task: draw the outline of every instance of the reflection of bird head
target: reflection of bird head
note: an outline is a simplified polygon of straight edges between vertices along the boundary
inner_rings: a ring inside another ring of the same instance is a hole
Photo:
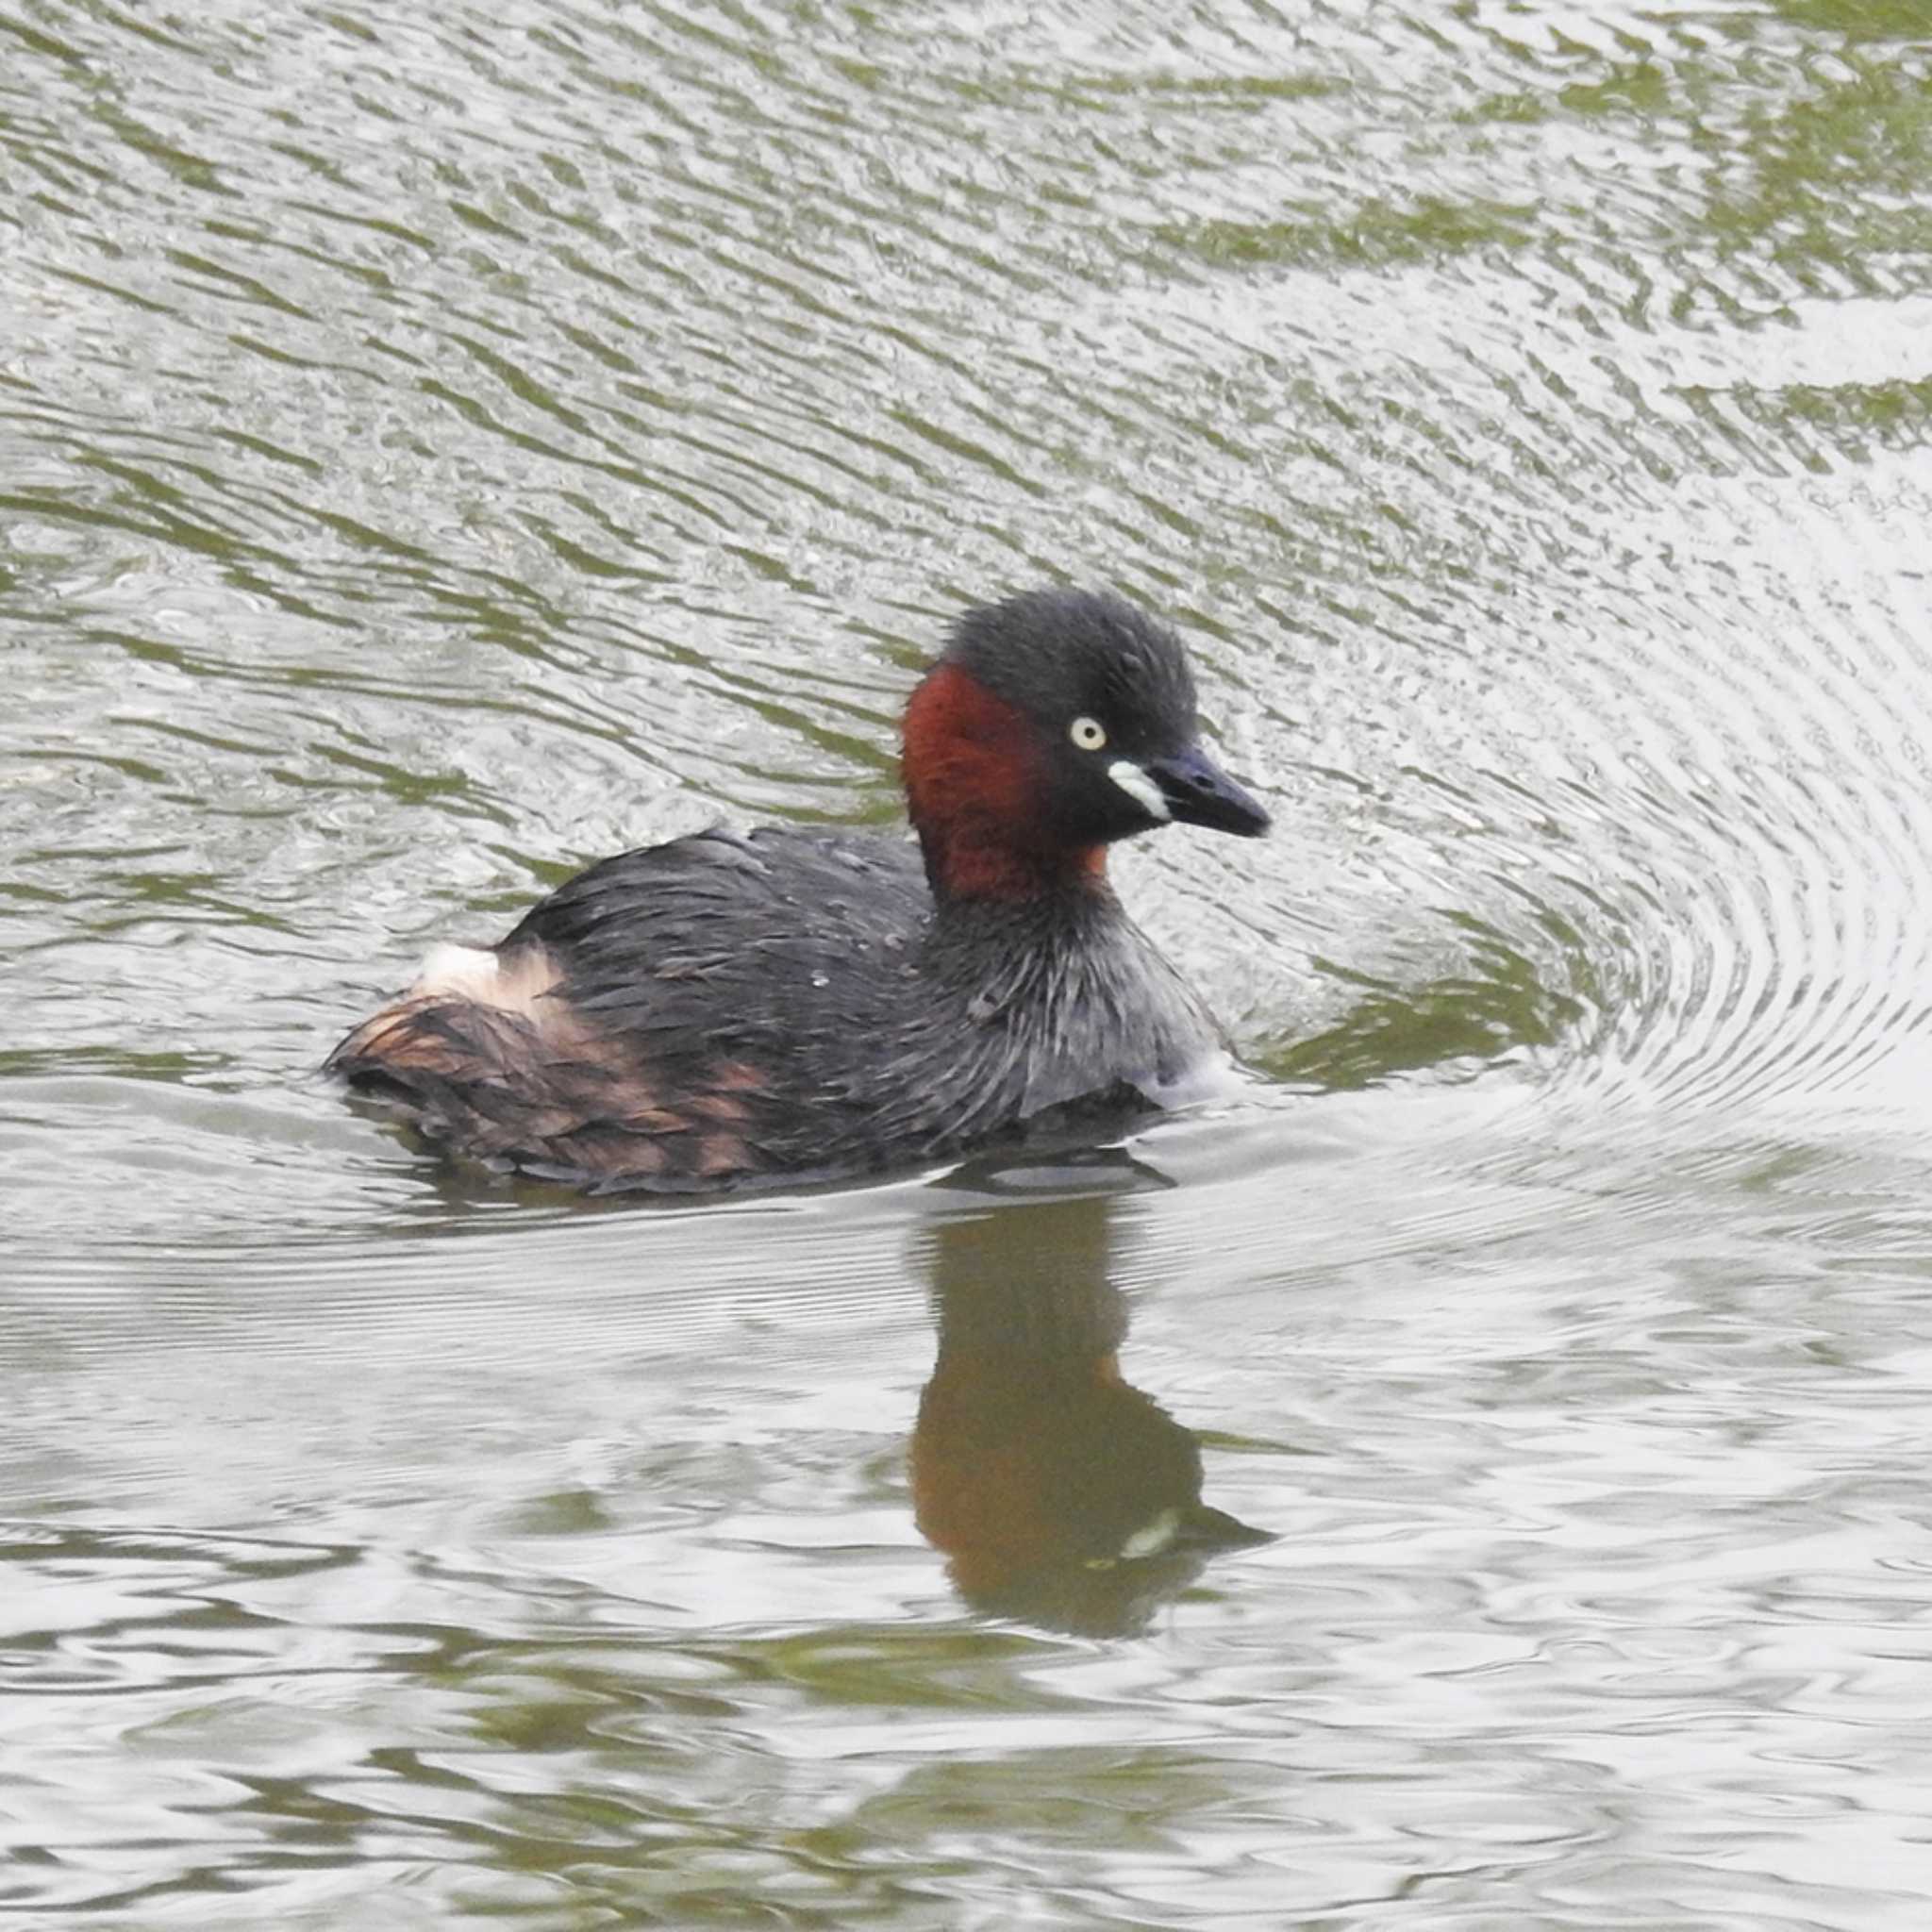
[[[921,1404],[912,1447],[912,1480],[918,1525],[947,1557],[954,1584],[977,1609],[1068,1630],[1107,1635],[1135,1629],[1191,1581],[1213,1551],[1267,1541],[1262,1534],[1201,1503],[1202,1462],[1196,1439],[1150,1397],[1122,1381],[1115,1351],[1126,1333],[1126,1304],[1107,1276],[1109,1199],[1091,1194],[968,1214],[939,1224],[933,1278],[940,1324],[939,1357]]]

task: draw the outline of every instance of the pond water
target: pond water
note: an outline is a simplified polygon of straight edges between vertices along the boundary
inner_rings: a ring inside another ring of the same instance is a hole
[[[1932,23],[1920,0],[1420,7],[762,4],[214,5],[183,11],[25,0],[0,12],[0,1920],[204,1928],[624,1925],[1910,1928],[1932,1893],[1932,1518],[1924,1480],[1932,1380]],[[1222,1013],[1255,1077],[1242,1098],[1103,1147],[734,1204],[588,1204],[440,1167],[314,1078],[321,1055],[438,940],[487,940],[586,859],[722,819],[894,826],[897,708],[963,602],[1048,579],[1115,584],[1189,637],[1216,746],[1277,815],[1257,845],[1174,830],[1120,857],[1122,893]]]

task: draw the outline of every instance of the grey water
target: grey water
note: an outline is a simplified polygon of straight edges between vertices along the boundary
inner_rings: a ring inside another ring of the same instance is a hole
[[[1016,1926],[1920,1930],[1932,1890],[1932,18],[1918,0],[1142,6],[568,0],[199,7],[0,1],[0,1923],[142,1927]],[[1214,744],[1277,817],[1257,846],[1174,829],[1120,856],[1122,894],[1222,1013],[1252,1077],[1241,1096],[1106,1146],[733,1203],[598,1204],[444,1169],[314,1079],[320,1056],[439,941],[487,941],[582,862],[718,820],[896,825],[896,710],[963,602],[1048,579],[1111,584],[1163,612],[1193,647]]]

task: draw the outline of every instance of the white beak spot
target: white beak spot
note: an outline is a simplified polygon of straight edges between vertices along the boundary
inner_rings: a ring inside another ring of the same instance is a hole
[[[1158,786],[1142,768],[1129,759],[1120,758],[1108,765],[1108,776],[1146,810],[1158,822],[1167,822],[1173,817],[1168,803]]]
[[[1177,1509],[1170,1507],[1161,1511],[1129,1537],[1121,1547],[1120,1556],[1124,1560],[1142,1559],[1161,1553],[1174,1543],[1180,1528],[1180,1517]]]

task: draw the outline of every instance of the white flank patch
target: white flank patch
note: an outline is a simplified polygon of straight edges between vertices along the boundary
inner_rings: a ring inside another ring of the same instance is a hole
[[[433,948],[426,956],[410,991],[414,995],[460,997],[488,1004],[494,1003],[498,993],[499,960],[493,952],[445,943]]]
[[[1156,820],[1163,822],[1170,820],[1172,815],[1168,803],[1157,785],[1142,768],[1129,759],[1120,758],[1108,766],[1108,774],[1113,782],[1136,801]]]
[[[553,960],[542,948],[523,949],[508,966],[495,952],[445,943],[430,951],[408,997],[464,1000],[541,1022],[558,1017],[556,1008],[538,1008],[537,1004],[557,986],[558,975]]]
[[[469,1001],[541,1022],[557,1018],[556,1007],[539,1008],[537,1004],[557,986],[559,975],[552,958],[542,947],[522,948],[508,964],[495,952],[445,943],[430,951],[408,996]]]

